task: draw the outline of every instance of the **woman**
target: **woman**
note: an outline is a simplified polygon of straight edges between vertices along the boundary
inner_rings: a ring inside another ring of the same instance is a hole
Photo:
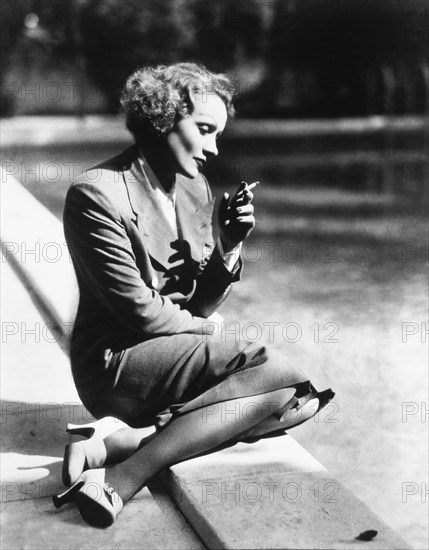
[[[255,226],[251,188],[244,181],[232,198],[225,194],[218,209],[219,238],[213,242],[211,222],[214,200],[201,169],[218,152],[216,143],[233,113],[231,84],[227,78],[190,62],[139,70],[129,78],[121,96],[128,126],[136,145],[84,174],[68,191],[64,214],[64,228],[80,288],[80,300],[71,345],[71,359],[74,379],[83,403],[96,418],[114,417],[126,423],[103,439],[100,429],[105,419],[95,424],[92,438],[66,447],[62,480],[72,488],[54,499],[56,507],[75,499],[83,518],[92,525],[104,527],[111,524],[122,507],[160,469],[244,438],[253,438],[301,423],[319,410],[333,395],[330,390],[318,395],[303,373],[290,365],[281,353],[220,335],[213,316],[241,274],[240,246]],[[147,425],[156,425],[157,432],[145,438]],[[244,414],[249,404],[259,414]],[[94,497],[89,489],[95,485],[100,489]],[[224,415],[226,410],[238,411],[238,415]]]

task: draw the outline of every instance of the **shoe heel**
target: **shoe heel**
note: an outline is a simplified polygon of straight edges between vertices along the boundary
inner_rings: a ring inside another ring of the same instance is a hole
[[[96,426],[96,422],[91,423],[79,425],[71,423],[67,424],[66,433],[70,435],[80,435],[89,438],[93,436],[95,432]]]
[[[53,503],[56,509],[61,507],[65,504],[74,501],[77,494],[80,488],[84,485],[84,481],[78,481],[71,487],[64,492],[59,495],[52,496]]]
[[[80,513],[85,522],[92,526],[100,528],[106,528],[113,524],[117,516],[123,508],[123,502],[119,495],[106,485],[102,485],[98,482],[88,482],[76,493],[76,503]],[[96,488],[96,495],[89,494],[94,492],[94,488]]]

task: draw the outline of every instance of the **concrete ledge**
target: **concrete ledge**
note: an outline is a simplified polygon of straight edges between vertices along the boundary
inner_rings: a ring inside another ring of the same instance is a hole
[[[18,410],[13,404],[49,403],[81,403],[73,382],[69,359],[64,348],[59,346],[58,335],[50,321],[42,316],[30,294],[4,257],[0,254],[1,265],[2,355],[0,397],[8,402],[2,410],[5,415]]]
[[[77,305],[78,291],[76,278],[61,224],[56,217],[29,193],[17,180],[0,168],[1,182],[1,229],[0,236],[5,261],[11,264],[48,317],[57,324],[63,336],[69,336]]]
[[[0,423],[1,433],[0,463],[1,513],[1,547],[9,549],[80,548],[169,548],[202,550],[204,546],[162,488],[152,483],[137,495],[121,514],[114,526],[106,530],[96,530],[84,524],[75,505],[68,505],[60,510],[54,509],[50,496],[64,490],[61,479],[62,459],[68,437],[64,431],[69,421],[80,424],[93,420],[91,416],[81,404],[74,388],[67,357],[50,337],[48,342],[34,328],[43,326],[43,321],[24,288],[7,263],[2,263],[2,317],[20,326],[23,322],[30,333],[26,337],[23,331],[8,335],[2,349],[2,394]]]
[[[344,548],[404,549],[410,547],[367,507],[340,483],[311,455],[289,436],[258,441],[252,445],[244,443],[177,465],[162,473],[162,479],[180,510],[207,546],[213,548]],[[26,419],[24,426],[18,412],[8,408],[9,423],[5,451],[6,478],[2,480],[15,486],[8,485],[2,501],[8,503],[7,513],[2,516],[9,533],[3,541],[8,547],[27,547],[31,530],[44,532],[39,539],[40,547],[51,547],[50,541],[55,540],[63,530],[57,520],[61,517],[73,528],[68,547],[78,547],[90,531],[94,547],[110,545],[123,548],[142,544],[152,547],[177,547],[178,538],[170,534],[151,506],[147,508],[148,491],[144,490],[128,505],[115,526],[103,533],[115,533],[112,539],[104,534],[93,538],[92,529],[82,525],[75,513],[68,510],[61,516],[45,509],[46,497],[58,491],[58,484],[66,416],[52,425]],[[9,243],[5,256],[32,286],[49,313],[61,325],[73,317],[73,297],[77,296],[77,288],[73,270],[66,247],[57,262],[48,261],[36,254],[29,255],[29,261],[22,261],[21,245],[37,251],[37,243],[65,243],[60,222],[50,214],[13,178],[2,175],[2,198],[9,206],[4,211],[1,236],[3,244]],[[27,528],[20,533],[15,546],[10,536],[18,508],[28,519]],[[375,529],[379,534],[371,541],[356,540],[361,532]],[[36,512],[32,501],[38,499],[41,503]],[[32,225],[22,224],[23,217],[32,221]],[[41,493],[34,492],[34,483],[38,484]],[[159,532],[165,535],[160,546]],[[70,289],[70,294],[64,295],[64,289]]]
[[[133,143],[131,136],[126,129],[123,117],[114,115],[91,115],[83,117],[71,116],[20,116],[1,120],[1,127],[2,147],[44,147],[54,145],[66,145],[70,146],[77,145],[82,146],[82,143],[110,143],[114,141],[125,145]]]
[[[313,457],[289,436],[262,440],[252,445],[241,443],[213,454],[200,457],[175,466],[162,474],[162,479],[183,514],[209,548],[248,549],[272,548],[317,549],[369,548],[374,549],[408,549],[407,543],[339,482]],[[368,530],[379,531],[372,541],[357,540],[357,536]]]
[[[12,502],[2,506],[1,523],[1,547],[9,550],[36,549],[121,549],[125,550],[143,548],[166,550],[164,549],[203,550],[205,547],[183,520],[179,523],[172,521],[159,506],[147,488],[144,488],[123,510],[115,524],[106,529],[94,529],[83,522],[76,506],[68,505],[58,511],[54,509],[51,498],[44,498]]]
[[[54,403],[34,403],[1,401],[2,414],[0,420],[2,428],[1,459],[1,476],[2,502],[7,503],[15,501],[43,498],[62,492],[64,488],[61,479],[62,462],[65,444],[67,443],[66,426],[68,422],[83,423],[90,422],[92,418],[83,406],[75,403],[64,404]]]
[[[390,116],[354,117],[338,119],[284,119],[236,119],[225,135],[226,138],[236,138],[249,139],[249,137],[266,139],[277,138],[297,138],[330,137],[373,136],[388,131],[398,134],[421,133],[427,131],[428,119],[423,116]],[[70,116],[35,116],[15,117],[1,120],[2,147],[29,146],[69,145],[87,143],[111,143],[112,141],[125,146],[132,143],[132,139],[125,127],[124,117],[118,115],[89,115],[84,117]]]

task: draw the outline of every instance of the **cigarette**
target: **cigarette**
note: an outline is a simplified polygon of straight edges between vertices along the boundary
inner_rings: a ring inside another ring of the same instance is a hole
[[[260,181],[256,181],[248,185],[247,186],[247,190],[250,190],[254,188],[259,185],[260,185]]]

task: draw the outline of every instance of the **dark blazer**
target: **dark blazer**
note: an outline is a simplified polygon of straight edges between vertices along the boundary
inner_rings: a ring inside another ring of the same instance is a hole
[[[175,235],[156,200],[154,189],[138,160],[137,147],[133,146],[118,156],[84,173],[79,180],[71,185],[66,198],[64,214],[65,235],[76,272],[80,294],[80,299],[71,344],[71,355],[73,372],[77,386],[83,387],[100,378],[115,354],[128,347],[155,337],[184,333],[202,334],[209,331],[205,318],[215,311],[229,293],[231,283],[239,279],[241,270],[241,260],[233,273],[226,269],[213,238],[212,223],[214,201],[204,175],[191,179],[178,175],[176,181],[176,210],[180,238]]]

